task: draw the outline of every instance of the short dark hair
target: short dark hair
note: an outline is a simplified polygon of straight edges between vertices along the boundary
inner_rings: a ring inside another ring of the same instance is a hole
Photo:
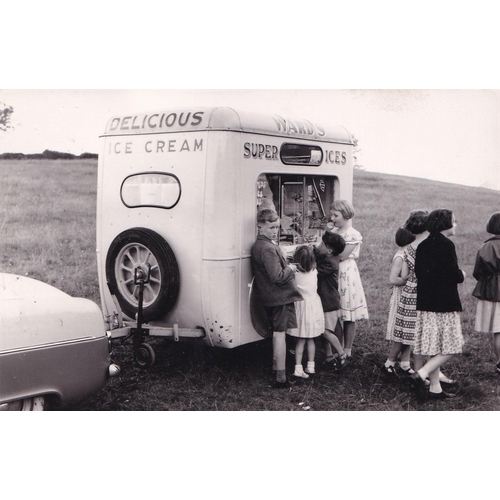
[[[257,223],[275,222],[279,219],[278,215],[274,210],[268,209],[263,209],[258,213],[257,218]]]
[[[500,235],[500,212],[494,212],[490,217],[486,227],[487,232],[494,235]]]
[[[312,270],[316,267],[316,260],[313,248],[308,245],[302,245],[296,249],[293,260],[294,263],[299,264],[303,271],[308,272]]]
[[[429,214],[427,210],[415,210],[410,213],[408,218],[403,227],[410,231],[414,235],[423,233],[426,229],[426,224],[427,218]]]
[[[343,237],[339,234],[335,232],[329,231],[325,231],[322,237],[322,240],[326,247],[330,249],[334,255],[338,255],[342,253],[345,249],[346,243]]]
[[[397,246],[399,247],[403,247],[415,241],[416,237],[412,232],[405,228],[398,228],[395,235],[395,241]]]
[[[427,230],[431,233],[438,233],[445,230],[449,229],[453,227],[453,212],[448,209],[436,209],[431,212],[428,217],[427,222]]]

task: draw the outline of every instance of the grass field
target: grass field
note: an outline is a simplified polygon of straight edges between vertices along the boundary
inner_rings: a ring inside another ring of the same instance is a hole
[[[305,407],[316,410],[500,410],[498,379],[495,374],[489,337],[472,332],[476,302],[470,295],[475,282],[471,275],[477,248],[487,237],[485,226],[489,215],[499,209],[499,192],[419,179],[356,171],[354,182],[355,227],[363,234],[364,242],[358,263],[369,307],[370,321],[359,322],[354,348],[356,362],[341,374],[319,370],[316,378],[283,391],[271,390],[271,346],[267,340],[232,350],[220,350],[200,345],[152,339],[157,356],[157,362],[149,373],[140,371],[133,365],[131,345],[115,344],[113,359],[122,366],[122,374],[93,397],[62,410],[301,410]],[[455,213],[458,225],[455,241],[460,266],[467,272],[468,278],[459,288],[464,309],[462,321],[466,344],[463,355],[457,356],[443,368],[445,373],[459,380],[458,398],[444,402],[418,404],[405,379],[390,381],[381,373],[380,366],[386,358],[389,345],[384,339],[390,291],[386,284],[395,247],[393,235],[413,208],[435,209],[440,207],[451,208]],[[100,303],[95,256],[95,213],[97,165],[95,160],[15,161],[2,160],[0,167],[3,182],[0,186],[2,204],[0,254],[1,271],[29,276],[51,284],[71,295],[88,298]],[[318,347],[317,366],[323,359],[323,350]]]

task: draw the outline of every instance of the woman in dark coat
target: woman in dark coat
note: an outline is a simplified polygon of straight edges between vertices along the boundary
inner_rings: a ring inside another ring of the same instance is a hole
[[[488,233],[494,235],[482,244],[477,253],[473,275],[477,282],[472,295],[478,299],[475,324],[475,331],[492,335],[494,352],[496,357],[496,373],[500,374],[500,212],[494,212],[488,221],[486,229]]]
[[[447,209],[438,209],[430,213],[427,220],[428,238],[419,245],[416,252],[415,273],[418,281],[417,288],[417,316],[414,353],[429,357],[428,361],[411,377],[422,395],[426,393],[425,382],[428,377],[430,381],[428,397],[432,399],[443,399],[455,396],[443,391],[439,379],[440,367],[454,355],[461,353],[464,342],[459,315],[462,310],[457,285],[465,280],[465,273],[459,268],[454,243],[448,238],[455,234],[456,222],[452,211]]]

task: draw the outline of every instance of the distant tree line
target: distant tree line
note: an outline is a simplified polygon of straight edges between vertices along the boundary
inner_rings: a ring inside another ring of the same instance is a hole
[[[49,159],[54,160],[58,159],[63,160],[86,159],[98,159],[98,155],[93,153],[84,153],[80,155],[76,155],[69,153],[58,152],[58,151],[45,150],[43,153],[39,154],[9,153],[0,154],[0,160],[12,160],[35,159]],[[2,102],[0,102],[0,131],[4,132],[14,128],[10,125],[11,116],[14,111],[13,107],[9,106]]]
[[[97,159],[99,154],[89,153],[83,153],[80,155],[76,155],[69,153],[60,152],[56,151],[46,150],[40,154],[8,153],[0,154],[0,160],[12,160],[35,159],[53,159],[51,160],[60,159],[64,160],[83,159]]]

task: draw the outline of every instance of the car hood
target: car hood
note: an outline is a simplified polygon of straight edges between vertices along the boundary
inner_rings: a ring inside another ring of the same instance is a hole
[[[93,302],[87,299],[72,297],[52,286],[30,278],[12,274],[0,273],[0,352],[70,341],[106,336],[100,308]]]

